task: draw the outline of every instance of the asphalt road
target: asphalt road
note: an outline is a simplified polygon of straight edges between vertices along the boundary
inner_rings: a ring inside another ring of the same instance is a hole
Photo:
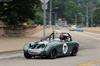
[[[80,45],[79,51],[77,56],[69,57],[62,57],[55,59],[51,60],[51,59],[42,58],[41,60],[41,58],[31,59],[25,59],[23,56],[23,52],[19,51],[21,52],[18,51],[18,52],[5,53],[0,55],[0,66],[100,66],[100,34],[97,34],[85,32],[79,32],[67,31],[66,28],[61,29],[64,31],[65,31],[65,30],[71,34],[73,38],[73,40],[78,41]]]

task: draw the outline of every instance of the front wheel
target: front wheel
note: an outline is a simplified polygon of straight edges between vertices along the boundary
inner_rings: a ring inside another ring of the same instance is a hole
[[[72,56],[76,56],[78,51],[78,47],[74,47],[72,50],[71,54],[69,55]]]
[[[57,51],[55,49],[51,51],[49,57],[51,59],[56,59],[57,55]]]
[[[24,57],[27,59],[31,59],[32,57],[32,55],[31,55],[27,52],[24,51]]]

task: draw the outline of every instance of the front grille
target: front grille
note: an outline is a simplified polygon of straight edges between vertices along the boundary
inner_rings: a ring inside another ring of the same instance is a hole
[[[34,52],[29,52],[29,54],[34,55],[38,55],[40,53]]]

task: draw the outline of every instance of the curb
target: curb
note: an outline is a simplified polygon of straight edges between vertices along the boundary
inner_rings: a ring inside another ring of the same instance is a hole
[[[5,51],[0,52],[0,54],[10,53],[17,52],[21,52],[22,50],[23,49],[18,49],[20,50],[17,50]]]

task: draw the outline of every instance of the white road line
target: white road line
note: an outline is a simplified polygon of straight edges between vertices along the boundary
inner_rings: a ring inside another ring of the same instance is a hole
[[[6,59],[16,57],[24,55],[22,54],[12,54],[14,55],[4,56],[0,56],[0,61],[2,59]]]

